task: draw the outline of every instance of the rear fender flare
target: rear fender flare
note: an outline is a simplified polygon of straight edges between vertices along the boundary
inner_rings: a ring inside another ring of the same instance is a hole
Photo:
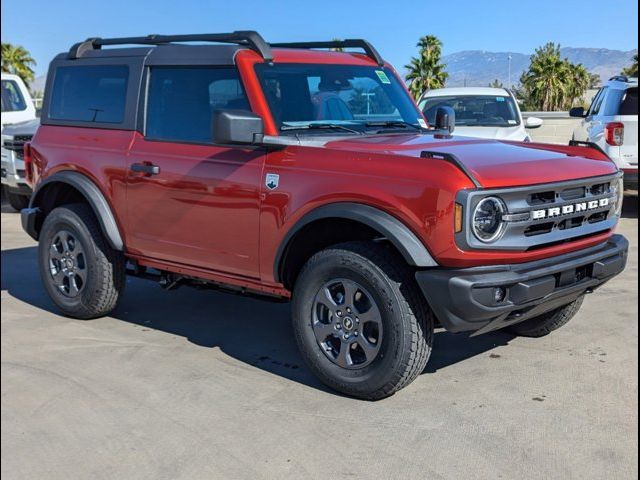
[[[120,251],[124,251],[124,243],[118,225],[111,209],[104,195],[92,180],[80,173],[71,171],[62,171],[54,174],[42,181],[37,187],[31,199],[30,208],[39,208],[42,210],[41,206],[47,187],[55,183],[60,183],[67,184],[79,191],[85,198],[91,207],[108,242],[113,249]]]

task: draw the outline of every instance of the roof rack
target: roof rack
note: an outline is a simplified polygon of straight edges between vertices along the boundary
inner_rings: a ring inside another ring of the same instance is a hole
[[[629,77],[625,75],[617,75],[612,77],[608,80],[613,81],[618,81],[626,83],[638,83],[638,78],[636,77]]]
[[[384,65],[384,61],[378,51],[367,41],[363,39],[346,39],[344,40],[321,41],[303,42],[275,43],[271,43],[271,47],[286,48],[313,49],[320,48],[338,49],[347,48],[362,48],[367,56],[374,60],[378,65],[382,66]]]
[[[273,59],[270,46],[263,38],[260,34],[254,31],[236,31],[229,33],[207,34],[169,35],[150,35],[142,37],[100,38],[90,38],[82,42],[77,43],[70,48],[67,58],[74,59],[82,57],[87,51],[99,49],[103,46],[114,45],[154,45],[167,44],[175,42],[208,42],[236,44],[246,46],[257,52],[269,63]]]
[[[384,61],[376,49],[367,41],[363,39],[354,39],[323,41],[279,43],[268,44],[257,31],[235,31],[230,33],[171,35],[160,35],[156,34],[140,37],[102,38],[91,38],[73,45],[69,51],[68,58],[73,59],[81,58],[87,51],[98,50],[103,46],[120,45],[155,45],[168,44],[176,42],[204,42],[236,44],[246,46],[260,54],[266,62],[273,61],[271,47],[303,49],[330,48],[328,49],[361,48],[367,56],[374,60],[378,65],[383,66]]]

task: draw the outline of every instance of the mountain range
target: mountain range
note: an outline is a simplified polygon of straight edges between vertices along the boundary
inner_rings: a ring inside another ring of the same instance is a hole
[[[493,52],[472,50],[454,53],[443,57],[449,77],[446,85],[450,87],[463,86],[485,86],[497,79],[504,85],[508,86],[509,56],[511,56],[511,84],[518,84],[521,74],[528,68],[530,61],[530,55],[512,52]],[[561,49],[562,56],[573,63],[582,63],[591,73],[598,74],[603,82],[612,76],[620,74],[621,70],[631,64],[633,55],[637,54],[639,50],[624,51],[599,48],[576,48],[566,47]]]
[[[508,58],[511,54],[511,84],[517,84],[522,73],[529,67],[530,55],[511,52],[493,52],[474,50],[454,53],[443,57],[443,61],[447,66],[446,70],[449,74],[446,86],[486,86],[497,79],[504,85],[508,85]],[[599,48],[576,48],[566,47],[561,49],[561,54],[574,63],[581,63],[592,73],[600,75],[602,81],[620,73],[622,69],[630,65],[633,55],[637,54],[639,50],[624,51]],[[36,78],[30,87],[33,92],[44,90],[46,74]]]

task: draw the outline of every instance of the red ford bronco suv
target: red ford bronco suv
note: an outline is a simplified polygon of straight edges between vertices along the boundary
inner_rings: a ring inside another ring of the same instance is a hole
[[[477,334],[505,328],[518,335],[540,337],[564,325],[578,310],[585,295],[624,270],[629,243],[615,232],[623,200],[620,171],[601,151],[583,146],[552,146],[453,137],[453,111],[444,107],[436,114],[436,125],[428,125],[393,68],[365,41],[268,44],[255,31],[219,34],[92,39],[77,44],[51,61],[40,127],[25,151],[26,168],[34,192],[29,208],[22,211],[23,228],[39,243],[39,263],[43,283],[52,300],[66,315],[85,319],[109,314],[122,294],[127,274],[156,279],[167,289],[184,284],[292,300],[293,332],[306,363],[325,384],[349,395],[372,400],[387,397],[414,380],[424,369],[432,348],[434,327]]]

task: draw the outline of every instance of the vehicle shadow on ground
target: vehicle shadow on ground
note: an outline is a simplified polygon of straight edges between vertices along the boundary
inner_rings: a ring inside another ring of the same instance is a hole
[[[291,330],[289,305],[210,291],[201,291],[188,287],[166,292],[153,282],[128,277],[124,297],[110,317],[143,327],[181,336],[198,346],[208,348],[217,347],[227,355],[271,373],[324,391],[328,391],[302,363],[302,359],[296,348]],[[44,291],[38,274],[36,247],[1,250],[1,288],[12,296],[35,307],[58,315],[59,313]],[[439,330],[435,334],[433,355],[424,373],[432,373],[475,356],[486,353],[497,346],[507,344],[512,337],[503,333],[491,333],[473,338],[461,334],[455,335]]]

